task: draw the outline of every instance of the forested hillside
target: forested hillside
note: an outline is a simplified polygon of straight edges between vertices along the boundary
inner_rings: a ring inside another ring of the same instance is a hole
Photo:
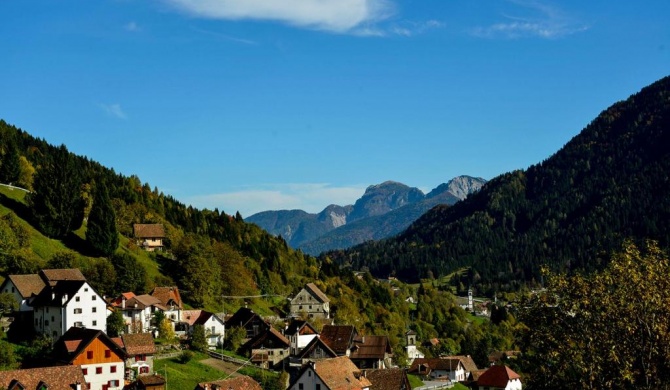
[[[619,248],[625,238],[658,240],[662,248],[670,244],[670,148],[670,78],[666,77],[627,99],[608,108],[558,152],[546,160],[525,170],[510,172],[491,180],[477,193],[452,207],[437,206],[413,224],[397,238],[364,244],[347,251],[332,252],[323,256],[342,264],[350,264],[356,269],[367,265],[374,274],[385,275],[393,273],[409,281],[429,275],[440,276],[462,267],[470,267],[470,271],[463,282],[477,285],[484,291],[491,292],[517,289],[521,284],[537,284],[541,281],[539,271],[541,265],[547,265],[554,270],[591,270],[599,268],[612,251]]]

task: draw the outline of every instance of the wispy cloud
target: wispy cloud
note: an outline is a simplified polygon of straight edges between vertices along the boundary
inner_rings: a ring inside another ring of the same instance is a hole
[[[199,208],[219,209],[231,214],[239,211],[245,218],[260,211],[273,210],[301,209],[305,211],[315,213],[319,212],[331,204],[345,205],[352,204],[363,195],[366,186],[350,186],[334,187],[328,184],[316,183],[303,183],[299,184],[277,184],[254,188],[243,189],[238,191],[189,197],[187,202]]]
[[[222,40],[249,45],[258,45],[258,42],[251,40],[237,37],[221,33],[208,30],[201,29],[196,27],[191,27],[192,30],[197,32],[215,37]]]
[[[120,119],[127,119],[127,115],[126,114],[118,103],[110,104],[102,104],[102,103],[98,105],[100,106],[107,115]]]
[[[309,28],[339,33],[355,33],[371,29],[367,25],[386,19],[392,15],[394,8],[390,0],[245,0],[162,0],[180,10],[199,17],[215,19],[236,20],[250,19],[276,21],[299,27]]]
[[[445,24],[439,21],[435,20],[430,20],[426,21],[419,22],[409,21],[405,21],[401,23],[391,26],[388,30],[391,34],[409,37],[422,34],[427,32],[427,31],[444,27]]]
[[[141,29],[137,23],[133,21],[130,22],[124,25],[124,29],[129,32],[136,32],[141,31]]]
[[[576,20],[558,8],[540,1],[519,1],[508,2],[517,6],[517,12],[533,13],[533,16],[520,16],[502,15],[505,19],[505,21],[486,26],[479,26],[472,29],[471,33],[476,36],[486,38],[513,38],[536,37],[549,39],[557,38],[573,34],[587,30],[588,26]]]

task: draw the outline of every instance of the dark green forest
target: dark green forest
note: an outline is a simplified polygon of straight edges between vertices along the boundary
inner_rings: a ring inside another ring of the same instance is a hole
[[[527,169],[504,174],[488,182],[480,191],[454,206],[437,206],[417,220],[404,232],[395,238],[364,244],[346,251],[334,251],[321,256],[357,269],[366,265],[375,276],[394,274],[404,280],[415,281],[422,277],[446,275],[463,266],[471,269],[460,282],[478,287],[479,292],[490,294],[496,291],[514,291],[525,285],[537,286],[541,283],[540,266],[546,265],[555,271],[591,271],[602,268],[613,251],[620,248],[625,238],[637,240],[654,239],[664,248],[670,243],[670,102],[670,78],[666,77],[627,99],[608,108],[553,156]]]

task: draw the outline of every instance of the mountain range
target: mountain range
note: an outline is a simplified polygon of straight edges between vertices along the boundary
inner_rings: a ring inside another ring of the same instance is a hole
[[[613,252],[621,250],[624,241],[656,240],[665,249],[670,243],[670,100],[670,76],[643,89],[626,100],[615,104],[605,110],[562,148],[549,158],[526,169],[503,174],[491,180],[479,191],[451,207],[437,206],[423,215],[401,234],[393,238],[363,244],[344,251],[337,251],[323,254],[341,265],[347,265],[357,269],[365,266],[378,275],[394,274],[406,280],[445,275],[462,268],[470,269],[459,283],[477,286],[487,292],[514,290],[524,283],[539,286],[542,280],[542,266],[557,272],[588,272],[601,268]]]
[[[347,248],[366,241],[381,239],[398,234],[424,213],[439,204],[452,205],[480,189],[486,180],[469,176],[458,176],[425,194],[420,189],[397,182],[389,181],[368,187],[363,195],[352,205],[330,205],[317,214],[308,213],[302,210],[264,211],[250,216],[244,221],[256,224],[270,233],[284,238],[291,247],[300,249],[309,254],[317,254],[327,250]]]

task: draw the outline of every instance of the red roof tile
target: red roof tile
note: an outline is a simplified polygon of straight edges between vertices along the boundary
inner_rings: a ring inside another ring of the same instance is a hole
[[[477,381],[477,385],[481,387],[484,386],[491,387],[506,388],[510,380],[516,379],[520,379],[519,375],[508,367],[500,365],[495,365],[487,369],[484,373],[480,375]]]
[[[316,373],[330,390],[360,390],[371,385],[370,381],[366,378],[362,376],[360,371],[348,357],[343,356],[335,358],[319,360],[313,364],[313,368]]]
[[[134,237],[139,238],[162,238],[166,237],[164,228],[162,224],[133,224]]]
[[[306,285],[306,289],[322,303],[326,303],[330,302],[329,298],[313,283],[309,283]]]
[[[125,334],[121,336],[123,343],[124,347],[128,355],[149,354],[156,354],[156,349],[153,337],[150,333],[135,333],[133,334]]]
[[[365,375],[372,384],[369,390],[411,390],[411,386],[405,370],[400,368],[396,368],[392,369],[381,369],[367,370]]]
[[[27,389],[37,389],[40,383],[47,385],[49,390],[72,390],[75,384],[80,383],[82,390],[88,390],[81,367],[77,366],[65,366],[47,367],[6,371],[0,371],[0,387],[5,388],[9,388],[12,383],[16,381],[20,382]]]
[[[151,294],[154,297],[158,298],[163,305],[168,308],[171,307],[172,301],[177,308],[182,309],[182,301],[177,287],[171,286],[169,287],[155,287]]]
[[[322,341],[326,344],[339,355],[345,355],[347,350],[353,345],[353,342],[358,333],[354,327],[350,325],[325,325],[320,335]]]
[[[34,295],[38,295],[41,291],[46,285],[40,276],[36,274],[29,274],[25,275],[9,275],[8,278],[14,285],[23,298],[28,298]]]

